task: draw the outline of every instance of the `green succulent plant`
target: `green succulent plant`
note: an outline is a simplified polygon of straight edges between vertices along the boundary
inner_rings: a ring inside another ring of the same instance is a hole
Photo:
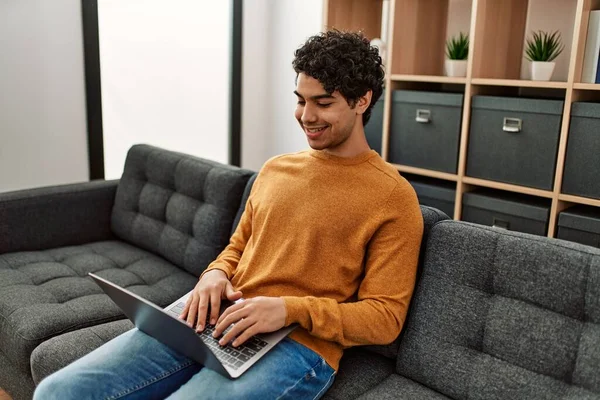
[[[469,39],[468,34],[463,34],[461,31],[458,36],[454,36],[446,42],[446,55],[448,59],[455,60],[464,60],[468,58],[469,43]]]
[[[559,31],[555,31],[551,33],[540,30],[536,32],[532,32],[532,37],[528,38],[526,44],[526,58],[530,61],[538,61],[549,62],[554,60],[559,55],[560,55],[564,48]]]

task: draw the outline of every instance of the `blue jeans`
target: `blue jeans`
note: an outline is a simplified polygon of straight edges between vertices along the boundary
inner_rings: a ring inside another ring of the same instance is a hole
[[[178,353],[137,329],[132,329],[43,380],[35,391],[34,400],[71,399],[171,399],[319,399],[334,382],[335,372],[318,354],[287,337],[239,378],[231,380],[213,371]]]

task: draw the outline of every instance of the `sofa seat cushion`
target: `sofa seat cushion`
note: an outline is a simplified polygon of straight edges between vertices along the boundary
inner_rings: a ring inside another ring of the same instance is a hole
[[[124,318],[122,312],[87,274],[92,272],[128,289],[160,306],[166,306],[194,287],[197,281],[196,277],[178,268],[160,257],[120,241],[105,241],[78,246],[58,248],[44,251],[9,253],[0,255],[0,347],[8,358],[20,369],[28,372],[31,352],[42,342],[62,333],[106,322]]]
[[[395,361],[388,358],[382,355],[369,351],[364,347],[355,347],[344,351],[344,354],[340,362],[340,366],[338,373],[332,386],[327,392],[324,397],[325,400],[340,400],[353,399],[375,387],[395,372]]]
[[[383,381],[357,398],[361,400],[435,400],[450,399],[450,398],[433,390],[414,381],[397,374],[392,374]]]
[[[36,385],[40,383],[42,379],[64,367],[87,354],[121,334],[135,327],[130,320],[126,319],[102,324],[81,329],[63,334],[50,339],[41,344],[32,352],[31,359],[31,370],[34,381]]]
[[[426,250],[422,276],[414,295],[412,313],[406,324],[404,336],[399,348],[397,370],[399,374],[455,399],[503,399],[507,398],[548,399],[576,398],[600,399],[600,250],[579,244],[456,221],[443,221],[432,228]]]

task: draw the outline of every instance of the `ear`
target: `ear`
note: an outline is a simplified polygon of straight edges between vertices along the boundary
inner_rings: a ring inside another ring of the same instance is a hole
[[[366,92],[364,96],[360,97],[357,102],[355,108],[357,116],[358,115],[362,115],[367,109],[371,103],[372,93],[371,89],[370,90]]]

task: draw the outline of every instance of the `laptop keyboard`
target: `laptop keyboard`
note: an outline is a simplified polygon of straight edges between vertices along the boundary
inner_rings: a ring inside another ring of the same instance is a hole
[[[204,331],[198,334],[202,340],[212,351],[219,360],[225,365],[230,367],[235,370],[239,369],[257,353],[262,349],[267,346],[268,343],[258,337],[254,336],[238,347],[234,347],[229,344],[222,346],[218,343],[219,339],[212,336],[215,326],[209,325],[208,320]],[[167,312],[176,318],[180,315],[186,303],[181,301]],[[224,333],[228,332],[229,328]]]

